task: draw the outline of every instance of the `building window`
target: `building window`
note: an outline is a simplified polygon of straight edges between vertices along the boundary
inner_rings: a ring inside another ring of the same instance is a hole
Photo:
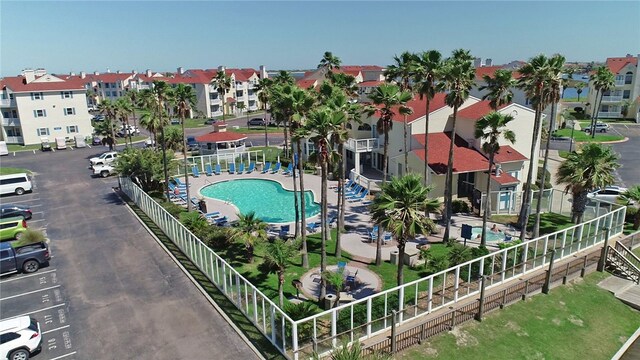
[[[624,90],[623,93],[623,99],[629,99],[630,97],[631,91],[629,90]]]
[[[72,92],[68,91],[64,91],[62,92],[61,93],[61,98],[65,99],[66,98],[73,98],[73,96]]]
[[[38,136],[48,136],[50,133],[48,128],[38,128],[37,131]]]
[[[9,95],[9,99],[12,100],[14,99],[14,96],[11,92]]]
[[[105,88],[110,88],[110,83],[105,83]]]
[[[119,96],[122,96],[122,91],[120,91],[119,94]]]
[[[34,110],[34,117],[46,117],[46,110],[42,109],[37,109],[39,110]]]
[[[7,128],[7,135],[10,136],[14,136],[19,137],[17,136],[22,136],[20,128],[16,127],[12,127],[14,128]]]
[[[75,115],[75,108],[71,107],[70,108],[66,108],[64,109],[64,113],[65,117],[67,115]]]
[[[31,95],[31,99],[34,100],[42,100],[43,98],[43,93],[41,92],[32,92]]]
[[[69,134],[73,133],[77,133],[78,131],[78,127],[74,125],[75,126],[67,126],[67,133]]]
[[[633,74],[632,72],[627,72],[625,75],[625,84],[632,84]]]
[[[112,97],[117,97],[117,91],[112,91]]]
[[[3,115],[5,118],[9,118],[10,117],[9,114],[11,114],[7,111],[5,111],[4,110]]]
[[[371,131],[371,126],[368,124],[365,123],[363,124],[358,127],[358,131]]]

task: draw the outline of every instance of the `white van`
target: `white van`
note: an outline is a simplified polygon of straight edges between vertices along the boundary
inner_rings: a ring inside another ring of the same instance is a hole
[[[5,175],[0,176],[0,195],[9,194],[23,195],[26,192],[32,191],[32,185],[31,181],[29,177],[26,173],[15,173],[17,174]]]
[[[5,141],[0,141],[0,156],[7,155],[9,154],[7,145]]]
[[[66,139],[62,137],[59,137],[55,138],[56,145],[56,149],[59,150],[66,149]]]

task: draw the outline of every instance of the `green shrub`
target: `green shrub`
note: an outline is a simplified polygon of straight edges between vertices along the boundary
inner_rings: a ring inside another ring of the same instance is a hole
[[[625,218],[625,222],[628,223],[634,223],[635,217],[638,212],[638,208],[637,208],[633,206],[627,206]]]
[[[181,206],[171,202],[165,202],[167,201],[163,202],[160,202],[161,206],[167,210],[171,215],[177,219],[179,219],[181,213],[185,213],[186,209]]]
[[[452,203],[452,212],[455,213],[469,213],[470,209],[469,205],[466,201],[460,200],[453,200]]]
[[[544,181],[544,189],[548,189],[552,188],[551,181],[550,183],[551,178],[551,174],[548,170],[545,172]],[[540,182],[543,178],[542,173],[543,175],[543,169],[542,167],[538,167],[537,179],[535,184],[539,190],[541,188],[541,184]]]
[[[25,232],[22,233],[20,239],[12,243],[12,247],[19,247],[30,244],[41,242],[46,240],[45,236],[44,236],[43,232],[31,228],[27,228]]]

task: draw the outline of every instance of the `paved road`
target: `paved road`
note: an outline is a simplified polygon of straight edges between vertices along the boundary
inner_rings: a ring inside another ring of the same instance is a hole
[[[620,154],[620,162],[622,166],[618,169],[617,174],[620,184],[629,187],[635,185],[640,184],[640,124],[633,124],[629,125],[621,124],[613,125],[615,131],[619,132],[620,134],[629,138],[627,142],[620,143],[612,145],[613,149]]]
[[[24,153],[2,158],[2,167],[22,167],[32,169],[35,173],[36,190],[46,219],[45,227],[52,242],[53,259],[50,267],[56,270],[58,282],[64,286],[59,303],[64,302],[72,325],[67,330],[76,354],[64,359],[210,359],[256,359],[255,355],[137,221],[111,189],[117,185],[115,178],[90,178],[86,160],[105,149],[86,148],[48,153]],[[23,297],[23,301],[42,302],[41,294]],[[18,201],[21,197],[2,197],[3,202]],[[18,279],[26,275],[12,275]],[[8,310],[3,303],[3,312]]]

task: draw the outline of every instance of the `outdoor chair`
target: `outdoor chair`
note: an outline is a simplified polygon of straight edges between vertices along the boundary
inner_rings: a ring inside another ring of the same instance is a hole
[[[271,163],[272,162],[266,162],[264,168],[261,173],[264,174],[270,171]]]
[[[174,177],[174,180],[178,186],[182,188],[186,188],[186,185],[180,180],[181,179],[176,177],[175,179]]]
[[[354,183],[352,179],[348,179],[347,183],[345,184],[344,185],[344,191],[345,191],[351,188],[351,187]],[[339,188],[337,185],[334,190],[337,192],[338,192]]]
[[[214,172],[215,175],[220,175],[221,173],[221,168],[220,164],[216,164]]]
[[[345,190],[345,196],[347,197],[351,197],[356,195],[360,193],[363,188],[361,185],[357,184],[356,184],[353,188],[352,190]]]
[[[319,229],[320,225],[317,223],[307,223],[307,228],[309,231],[310,232],[315,232]]]
[[[283,225],[280,227],[279,236],[279,237],[283,238],[283,239],[288,237],[290,229],[290,225]]]
[[[359,194],[359,195],[353,197],[349,197],[348,196],[347,201],[352,202],[358,202],[365,198],[368,195],[369,191],[370,190],[366,189]]]
[[[351,286],[355,286],[357,282],[357,276],[358,270],[356,270],[356,272],[352,275],[348,275],[346,278],[346,283]]]
[[[237,174],[239,175],[243,174],[245,170],[245,166],[244,162],[241,162],[238,169]]]
[[[215,211],[217,212],[211,212],[207,213],[199,212],[206,218],[213,218],[220,217],[220,212]]]
[[[272,174],[276,174],[280,171],[281,167],[281,163],[279,162],[278,161],[275,165],[274,169],[271,172]]]
[[[338,265],[338,272],[344,272],[347,264],[346,262],[340,261],[342,262],[338,262],[337,267]]]
[[[283,171],[282,175],[291,175],[293,171],[293,164],[291,163],[290,162],[286,170],[284,171]]]
[[[172,194],[173,195],[178,195],[183,194],[186,189],[186,186],[185,188],[181,188],[170,182],[169,182],[168,186],[170,191]]]
[[[378,225],[374,225],[376,226],[373,226],[372,230],[369,231],[369,235],[371,242],[373,242],[377,240],[378,236]]]
[[[385,232],[383,238],[383,243],[385,244],[389,243],[392,239],[392,234],[388,232]]]
[[[235,168],[235,163],[230,163],[229,166],[229,171],[228,169],[229,174],[235,174],[236,169]]]
[[[213,175],[213,171],[211,165],[212,164],[206,164],[205,167],[205,171],[207,176],[211,176]]]
[[[255,164],[254,162],[250,162],[248,169],[246,173],[248,174],[252,173],[255,169]]]
[[[192,170],[193,176],[197,178],[198,177],[200,176],[199,170],[197,166],[193,165],[195,166],[192,166]]]

